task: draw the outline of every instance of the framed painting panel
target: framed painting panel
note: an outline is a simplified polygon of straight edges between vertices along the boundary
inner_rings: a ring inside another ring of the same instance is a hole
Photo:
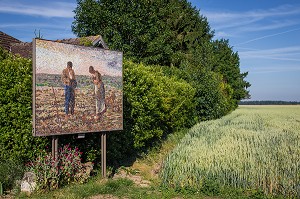
[[[122,70],[123,56],[122,52],[108,50],[100,48],[82,46],[40,39],[33,39],[33,132],[34,136],[45,136],[67,134],[74,134],[96,132],[105,132],[110,131],[123,130],[123,74]]]

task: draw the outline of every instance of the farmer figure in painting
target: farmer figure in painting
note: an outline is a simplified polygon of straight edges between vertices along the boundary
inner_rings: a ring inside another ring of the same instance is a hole
[[[102,78],[100,73],[96,70],[95,70],[93,66],[90,66],[89,69],[89,71],[92,75],[92,79],[94,84],[96,103],[96,114],[95,119],[99,119],[104,112],[106,111],[105,98],[105,92],[104,83],[102,82]]]
[[[64,69],[62,73],[61,79],[64,85],[65,95],[65,101],[64,110],[67,116],[69,114],[69,110],[72,115],[74,114],[75,100],[75,89],[77,84],[76,82],[74,69],[73,71],[72,67],[73,65],[71,61],[67,62],[67,68]]]

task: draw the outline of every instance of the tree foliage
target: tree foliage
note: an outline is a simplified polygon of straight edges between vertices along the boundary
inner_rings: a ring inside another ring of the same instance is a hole
[[[222,86],[227,89],[223,92],[226,98],[230,99],[230,109],[234,110],[233,109],[237,107],[239,100],[250,97],[248,89],[251,85],[250,83],[244,80],[249,73],[241,73],[239,63],[240,65],[238,52],[233,52],[232,48],[229,44],[228,40],[220,39],[222,40],[217,40],[208,42],[204,42],[200,45],[193,49],[192,54],[181,66],[183,70],[191,70],[190,74],[194,77],[193,80],[197,82],[197,78],[201,78],[203,69],[218,74],[220,83],[224,85]],[[196,78],[195,76],[199,76]]]
[[[189,127],[197,121],[207,120],[221,117],[236,108],[239,101],[249,96],[247,89],[250,85],[245,79],[248,73],[240,73],[238,53],[233,52],[228,40],[213,40],[213,33],[206,18],[186,0],[77,0],[77,6],[72,27],[73,32],[80,37],[101,34],[111,50],[120,50],[124,52],[124,131],[108,134],[108,157],[119,158],[135,150],[143,150],[155,143],[165,135],[183,127]],[[19,158],[23,160],[30,159],[37,154],[39,150],[47,145],[47,140],[42,138],[34,138],[31,134],[31,116],[32,72],[30,60],[14,56],[1,50],[0,55],[0,90],[1,96],[0,103],[0,146],[1,154],[0,159]],[[85,140],[81,142],[68,135],[64,141],[81,145],[80,149],[85,152],[82,156],[86,159],[92,160],[100,154],[100,149],[94,146],[99,144],[98,134],[89,134]]]
[[[250,83],[244,80],[248,73],[242,73],[240,72],[239,63],[239,58],[238,53],[234,52],[233,51],[229,44],[229,40],[220,39],[222,40],[217,40],[213,42],[214,48],[214,55],[218,61],[214,66],[212,70],[223,75],[223,81],[229,84],[233,91],[232,98],[234,99],[236,107],[237,105],[239,100],[243,99],[249,96],[249,91],[245,90],[249,87],[250,87]]]
[[[153,1],[145,0],[126,0],[122,1],[116,0],[78,0],[78,5],[75,11],[75,20],[72,27],[74,33],[80,36],[88,36],[97,34],[101,34],[105,39],[111,49],[115,49],[123,51],[127,57],[133,58],[136,62],[142,62],[151,64],[170,65],[178,65],[183,57],[192,49],[205,40],[210,40],[213,36],[211,32],[206,18],[200,15],[198,11],[194,8],[185,0],[180,1],[176,0],[157,0]]]
[[[86,36],[98,34],[102,35],[111,49],[120,50],[124,52],[125,57],[130,58],[136,62],[142,62],[148,64],[156,64],[164,66],[174,66],[180,68],[193,67],[187,71],[195,71],[195,66],[200,72],[203,68],[219,75],[212,75],[218,78],[220,82],[217,85],[223,84],[228,92],[224,92],[226,98],[229,100],[230,108],[237,108],[238,101],[249,96],[247,89],[250,85],[245,79],[248,73],[240,73],[239,64],[239,55],[233,51],[229,44],[228,40],[212,40],[214,34],[210,27],[206,18],[194,7],[186,0],[126,0],[122,1],[114,0],[78,0],[78,5],[75,11],[75,19],[72,26],[73,32],[79,36]],[[199,84],[199,82],[195,82],[191,84]],[[195,74],[202,75],[202,72]],[[216,89],[212,88],[211,92]]]
[[[223,76],[208,69],[204,67],[200,67],[197,65],[189,65],[189,62],[182,65],[182,75],[187,82],[191,82],[191,85],[196,89],[196,93],[194,98],[195,110],[195,114],[199,121],[214,119],[222,117],[228,113],[233,110],[232,101],[232,90],[230,86],[223,81]]]

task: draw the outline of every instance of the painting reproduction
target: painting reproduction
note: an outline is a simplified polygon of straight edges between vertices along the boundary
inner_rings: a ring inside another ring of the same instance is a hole
[[[123,89],[122,66],[123,56],[122,52],[93,47],[89,47],[63,43],[59,42],[39,39],[34,39],[33,44],[33,132],[34,136],[45,136],[67,134],[114,131],[123,129]]]

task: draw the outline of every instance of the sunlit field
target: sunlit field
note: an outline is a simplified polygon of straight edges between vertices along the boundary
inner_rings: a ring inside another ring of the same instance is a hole
[[[232,113],[220,119],[212,121],[202,122],[192,128],[182,141],[164,161],[162,172],[163,183],[167,184],[174,187],[187,187],[199,189],[208,181],[214,181],[219,187],[223,185],[246,189],[261,190],[266,194],[274,195],[279,194],[289,197],[297,197],[300,193],[300,106],[249,106],[245,105],[240,107]]]

